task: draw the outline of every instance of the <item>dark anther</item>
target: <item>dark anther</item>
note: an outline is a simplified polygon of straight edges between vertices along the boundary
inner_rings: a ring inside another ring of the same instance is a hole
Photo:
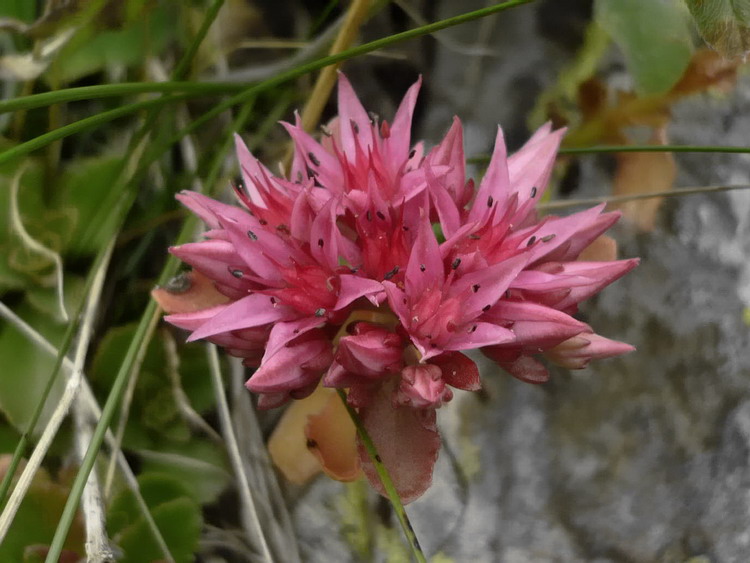
[[[377,217],[381,219],[381,220],[385,220],[386,218],[384,214],[380,211],[377,211],[376,213]]]
[[[258,238],[256,234],[251,230],[249,230],[247,231],[247,235],[251,240],[255,241],[259,239]]]
[[[350,123],[353,130],[355,134],[358,134],[359,132],[359,128],[357,123],[352,119],[350,119]]]
[[[379,120],[379,115],[372,111],[370,111],[369,110],[368,115],[370,119],[373,124],[378,122]]]
[[[317,448],[317,442],[313,439],[307,439],[306,443],[306,447],[309,449],[312,449]]]
[[[266,226],[268,224],[266,220],[264,219],[259,219],[259,224],[262,226]]]
[[[536,236],[532,236],[528,241],[527,243],[527,247],[529,247],[533,245],[536,241]]]
[[[477,325],[473,325],[470,330],[469,332],[472,333],[476,331],[477,329]]]
[[[366,218],[368,221],[372,221],[372,214],[370,210],[369,209],[366,213]]]
[[[243,277],[243,271],[238,269],[233,269],[230,267],[228,269],[232,276],[233,276],[238,279]]]
[[[543,242],[548,242],[554,239],[556,236],[555,234],[551,234],[539,239]]]
[[[378,463],[382,463],[382,459],[379,454],[377,454],[375,455],[375,459]]]
[[[489,196],[487,201],[487,205],[488,207],[492,207],[494,202],[494,200],[492,196]]]
[[[270,297],[270,300],[271,304],[275,305],[277,302],[276,298],[274,297]]]
[[[456,270],[459,266],[461,262],[461,260],[460,258],[456,258],[453,262],[451,266],[453,270]]]
[[[531,192],[531,198],[535,198],[537,194],[537,187],[532,187]]]
[[[301,171],[298,171],[297,174],[297,183],[301,183],[303,179],[303,175]]]
[[[486,305],[482,310],[483,312],[487,312],[491,307],[491,305]]]
[[[309,166],[306,166],[306,170],[308,177],[316,178],[318,174],[318,172]]]
[[[420,270],[423,272],[425,272],[426,268],[424,264],[420,264]]]
[[[313,152],[309,152],[308,155],[309,160],[316,166],[320,166],[320,162]]]
[[[332,132],[326,126],[322,125],[321,124],[320,128],[322,132],[326,137],[330,137],[332,136]]]
[[[474,284],[472,287],[473,292],[476,293],[480,288],[481,287],[480,284]]]
[[[324,245],[324,241],[321,237],[319,240],[318,238],[318,246],[322,248]]]
[[[326,313],[326,309],[324,308],[319,308],[315,311],[314,315],[317,317],[323,317]]]
[[[480,236],[476,234],[473,234],[469,236],[469,239],[474,240],[480,240],[481,237]]]
[[[385,274],[384,277],[385,280],[389,280],[395,276],[399,271],[399,266],[395,266],[393,269]]]
[[[409,159],[412,159],[416,154],[416,149],[412,149],[409,154]]]
[[[287,234],[290,234],[290,231],[288,226],[284,224],[280,224],[276,226],[277,231]]]

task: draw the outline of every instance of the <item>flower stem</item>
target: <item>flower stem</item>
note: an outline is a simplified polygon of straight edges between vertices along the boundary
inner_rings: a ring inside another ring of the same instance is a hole
[[[372,440],[355,410],[348,404],[345,392],[340,389],[336,389],[355,425],[358,434],[372,462],[383,485],[404,533],[410,545],[414,559],[420,563],[426,563],[426,557],[420,546],[418,539],[387,469],[381,459]]]

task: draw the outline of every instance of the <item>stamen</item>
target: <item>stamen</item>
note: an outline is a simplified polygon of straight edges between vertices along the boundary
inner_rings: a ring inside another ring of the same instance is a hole
[[[474,284],[472,287],[473,292],[476,293],[480,288],[481,287],[480,284]]]
[[[536,241],[536,236],[532,236],[528,241],[527,243],[527,247],[529,247],[533,245]]]
[[[318,246],[322,248],[324,245],[324,241],[321,237],[319,240],[318,238]]]
[[[460,258],[456,258],[453,262],[451,266],[453,270],[456,270],[459,266],[461,264],[461,260]]]
[[[230,272],[232,276],[239,279],[243,277],[243,271],[239,269],[233,269],[230,267],[228,267],[228,271]]]
[[[366,213],[366,218],[368,221],[372,221],[372,214],[370,210],[369,209]]]
[[[355,134],[359,134],[359,128],[357,123],[352,119],[350,119],[350,123],[353,130]]]
[[[487,312],[491,307],[492,306],[488,304],[488,305],[485,306],[482,310],[483,312]]]
[[[395,266],[393,269],[385,274],[384,277],[385,280],[389,280],[395,276],[399,271],[399,266]]]
[[[551,234],[539,239],[543,242],[548,242],[552,240],[556,237],[556,234]]]
[[[385,220],[386,218],[384,214],[380,211],[377,211],[376,213],[377,217],[381,219],[381,220]]]
[[[256,234],[251,230],[247,230],[247,235],[251,240],[256,241],[258,240],[258,238]]]
[[[409,159],[413,159],[416,154],[416,149],[412,149],[409,154]]]
[[[313,152],[309,152],[308,155],[309,160],[316,166],[320,166],[320,162]]]
[[[426,268],[424,264],[420,264],[420,271],[425,272],[426,270]]]
[[[314,315],[317,317],[321,317],[325,316],[326,312],[326,309],[324,308],[319,308],[315,311]]]
[[[537,194],[537,187],[532,187],[531,190],[531,198],[535,198]]]
[[[488,207],[492,207],[494,202],[494,198],[491,196],[489,196],[487,201],[487,205]]]

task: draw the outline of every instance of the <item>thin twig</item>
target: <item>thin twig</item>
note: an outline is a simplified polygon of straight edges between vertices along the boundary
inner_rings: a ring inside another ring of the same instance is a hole
[[[82,498],[82,509],[84,516],[86,535],[85,549],[88,563],[109,563],[115,561],[115,556],[107,536],[105,514],[98,477],[96,471],[91,471]],[[87,415],[85,402],[79,394],[73,407],[76,448],[77,454],[82,460],[92,436],[92,430],[91,421]]]
[[[206,344],[208,358],[212,384],[217,403],[218,412],[223,435],[226,441],[230,462],[235,472],[239,486],[240,498],[242,502],[242,519],[251,544],[258,546],[264,561],[273,562],[263,529],[260,523],[257,510],[244,468],[237,441],[232,424],[230,412],[224,391],[219,360],[216,348],[213,344]]]

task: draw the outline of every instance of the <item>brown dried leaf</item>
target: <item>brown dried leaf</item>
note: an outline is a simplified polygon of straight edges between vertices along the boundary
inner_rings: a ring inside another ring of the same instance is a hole
[[[308,423],[308,416],[320,413],[327,405],[329,400],[337,394],[330,388],[318,387],[311,395],[303,399],[294,401],[284,412],[279,422],[270,437],[268,443],[269,454],[273,462],[288,481],[298,485],[305,484],[322,469],[319,459],[308,449],[305,428]]]
[[[353,481],[361,476],[361,469],[356,444],[356,429],[345,406],[337,394],[333,393],[324,408],[319,413],[308,416],[308,422],[305,428],[306,445],[319,461],[324,472],[334,479],[341,481]]]
[[[181,274],[172,279],[166,286],[153,289],[151,295],[167,314],[190,313],[228,302],[229,298],[219,292],[209,278],[197,271],[189,271]]]
[[[709,49],[700,49],[694,53],[690,63],[680,79],[671,90],[670,97],[680,97],[702,92],[713,88],[725,93],[731,91],[736,85],[738,67],[740,63],[739,59],[731,60],[724,59],[719,53]]]
[[[634,195],[658,191],[667,191],[672,189],[676,174],[676,167],[672,153],[665,152],[656,152],[654,153],[622,153],[617,156],[618,165],[614,181],[614,195],[619,196]],[[641,200],[627,202],[617,205],[628,219],[635,223],[640,230],[647,231],[652,230],[655,224],[656,215],[663,198],[650,198]],[[666,134],[663,127],[655,131],[650,144],[667,144]]]

